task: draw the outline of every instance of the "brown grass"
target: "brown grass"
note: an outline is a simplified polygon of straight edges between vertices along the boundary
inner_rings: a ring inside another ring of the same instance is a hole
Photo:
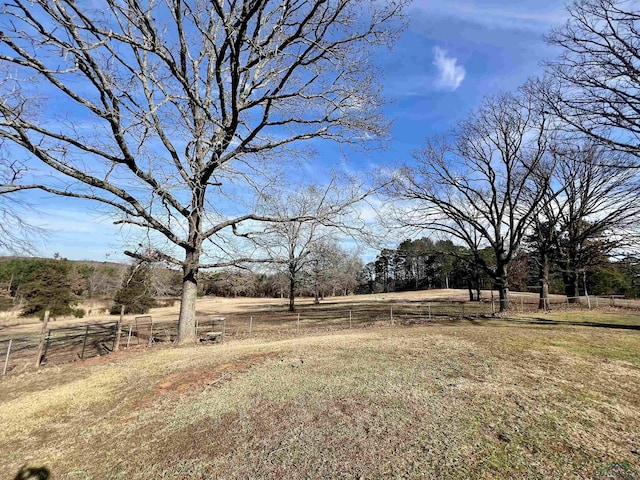
[[[596,469],[615,460],[640,468],[640,333],[631,331],[559,325],[543,326],[504,321],[460,322],[424,326],[359,329],[283,339],[245,339],[212,346],[146,348],[73,365],[50,367],[4,379],[0,391],[0,469],[8,479],[23,465],[47,465],[55,478],[222,478],[591,478]]]

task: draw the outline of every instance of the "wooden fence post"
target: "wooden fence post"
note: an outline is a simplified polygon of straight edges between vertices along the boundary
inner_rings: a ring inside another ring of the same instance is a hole
[[[85,333],[83,343],[82,351],[81,356],[81,360],[85,359],[84,358],[84,354],[89,330],[90,325],[89,324],[86,326]]]
[[[120,316],[116,331],[116,338],[114,347],[114,351],[119,351],[122,326],[124,317],[125,307],[126,306],[122,305],[121,306]]]
[[[11,349],[12,345],[12,339],[10,339],[9,342],[5,359],[3,371],[2,376],[6,375],[7,368],[10,354]]]
[[[40,366],[43,353],[44,344],[45,340],[45,334],[47,329],[47,325],[49,320],[50,311],[46,310],[44,314],[43,323],[41,328],[41,332],[39,346],[36,361],[36,367]]]
[[[47,354],[50,343],[51,334],[51,330],[48,330],[48,332],[46,338],[44,350],[42,357],[42,361],[43,359],[46,363]]]

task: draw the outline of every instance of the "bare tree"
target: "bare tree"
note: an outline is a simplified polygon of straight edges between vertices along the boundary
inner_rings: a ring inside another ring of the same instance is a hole
[[[13,0],[2,8],[2,31],[0,35],[0,139],[51,169],[53,178],[46,182],[36,178],[26,187],[97,202],[116,211],[119,223],[153,232],[149,244],[127,254],[139,260],[168,262],[181,268],[183,277],[179,330],[179,341],[193,341],[198,270],[226,266],[254,259],[227,257],[221,238],[231,228],[235,234],[242,222],[282,220],[258,216],[252,207],[238,213],[238,202],[225,210],[225,199],[235,187],[260,190],[265,167],[280,158],[290,159],[299,143],[311,139],[328,139],[364,147],[385,135],[386,128],[372,56],[377,47],[390,45],[402,25],[397,20],[405,1],[349,0],[167,0],[163,2],[131,0],[101,2],[98,9],[72,0]],[[201,260],[205,244],[213,247],[210,261]]]
[[[508,267],[531,223],[535,206],[545,193],[549,180],[549,165],[546,161],[550,122],[540,111],[536,100],[528,92],[522,91],[517,94],[505,94],[485,99],[480,109],[458,125],[447,138],[429,140],[427,146],[415,153],[415,164],[406,166],[397,173],[396,181],[388,192],[401,202],[397,207],[397,219],[407,227],[436,231],[458,240],[471,250],[475,259],[492,278],[499,291],[501,311],[508,308]],[[481,254],[481,250],[487,247],[493,252],[495,265],[490,265]]]
[[[538,309],[545,310],[549,307],[549,296],[550,274],[553,261],[557,259],[557,255],[560,234],[559,227],[560,222],[559,217],[560,213],[554,207],[556,206],[555,197],[559,192],[549,188],[540,201],[532,218],[531,232],[527,235],[526,242],[531,251],[533,260],[537,266],[538,270],[538,278],[540,286],[539,303]],[[561,190],[565,186],[560,186]]]
[[[553,30],[547,39],[549,43],[562,49],[559,57],[547,64],[548,76],[555,81],[543,91],[549,109],[574,129],[608,146],[640,157],[640,9],[636,2],[625,0],[582,0],[573,2],[568,8],[570,18],[563,27]],[[640,166],[636,158],[635,167]],[[625,162],[624,167],[632,166]]]
[[[289,285],[289,311],[295,311],[295,302],[296,288],[300,274],[305,268],[322,256],[324,245],[333,240],[337,231],[361,232],[364,228],[364,223],[357,218],[356,205],[371,193],[365,189],[353,178],[340,180],[335,175],[326,186],[311,185],[299,188],[287,194],[282,192],[272,193],[264,206],[263,215],[278,218],[290,218],[290,221],[273,223],[264,231],[251,234],[274,261],[286,266]]]
[[[559,258],[567,295],[573,303],[578,301],[580,276],[603,255],[609,255],[617,249],[627,248],[638,242],[638,229],[637,224],[640,219],[640,203],[638,199],[639,183],[633,171],[626,169],[608,168],[608,164],[625,164],[624,154],[613,152],[607,148],[595,145],[590,141],[577,146],[572,144],[563,146],[557,153],[558,161],[555,178],[555,183],[562,186],[562,193],[554,196],[551,208],[557,219],[557,237]]]

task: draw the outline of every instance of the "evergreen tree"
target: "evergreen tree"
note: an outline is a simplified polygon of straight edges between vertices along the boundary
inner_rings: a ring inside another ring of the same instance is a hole
[[[43,316],[45,311],[49,309],[51,316],[75,314],[75,310],[71,307],[75,304],[75,298],[72,291],[70,278],[71,264],[68,260],[45,260],[40,267],[32,271],[25,282],[21,284],[21,293],[25,302],[23,316]]]
[[[114,300],[115,303],[111,309],[111,314],[119,314],[123,304],[125,308],[125,313],[130,314],[143,314],[148,312],[156,303],[152,295],[153,291],[151,277],[151,271],[148,265],[143,263],[139,263],[130,267],[121,287],[116,293]]]

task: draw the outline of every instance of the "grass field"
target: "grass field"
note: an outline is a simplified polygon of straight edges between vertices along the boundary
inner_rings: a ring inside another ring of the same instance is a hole
[[[0,478],[12,478],[22,466],[47,467],[53,479],[242,478],[368,478],[589,478],[611,462],[626,462],[631,468],[640,469],[640,331],[568,324],[584,317],[587,322],[602,321],[602,312],[592,320],[588,312],[556,312],[545,316],[559,323],[539,325],[530,317],[511,320],[465,320],[425,325],[363,328],[284,338],[244,338],[219,345],[138,349],[67,365],[53,366],[4,378],[0,384]],[[639,325],[638,314],[610,311],[606,324]]]

